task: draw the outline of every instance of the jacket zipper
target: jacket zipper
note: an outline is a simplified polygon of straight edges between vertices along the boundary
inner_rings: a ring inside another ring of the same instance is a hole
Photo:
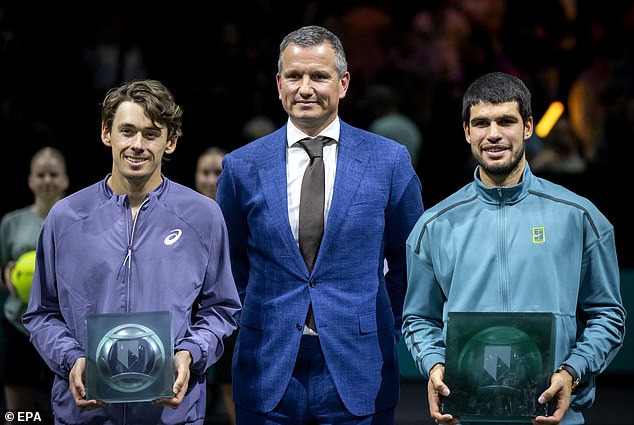
[[[502,311],[508,311],[508,306],[509,281],[508,278],[508,256],[506,240],[507,239],[506,228],[506,210],[504,202],[503,192],[501,188],[498,188],[497,191],[499,199],[498,229],[499,233],[498,240],[499,245],[500,267],[499,273],[500,301],[502,307]]]
[[[130,296],[131,274],[131,266],[133,251],[133,244],[136,224],[139,216],[144,205],[147,203],[148,199],[146,198],[139,207],[138,212],[133,218],[131,208],[128,202],[128,211],[130,212],[130,216],[132,219],[132,227],[130,231],[130,220],[126,220],[126,231],[128,240],[127,251],[126,255],[124,259],[124,265],[127,269],[125,278],[126,288],[126,312],[130,312]]]

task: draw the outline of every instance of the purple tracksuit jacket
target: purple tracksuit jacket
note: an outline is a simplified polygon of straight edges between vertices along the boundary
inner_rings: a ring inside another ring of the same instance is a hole
[[[57,424],[203,424],[205,413],[205,370],[220,358],[223,352],[223,338],[231,334],[236,327],[235,315],[241,306],[231,271],[226,226],[220,209],[214,201],[164,177],[161,185],[149,194],[133,222],[127,196],[118,196],[107,186],[108,175],[104,180],[68,196],[53,207],[45,221],[38,241],[36,269],[28,308],[23,318],[34,345],[56,375],[52,391],[52,406]],[[175,350],[187,349],[193,358],[188,393],[178,409],[165,408],[149,403],[112,403],[108,407],[85,411],[77,407],[69,390],[68,375],[77,358],[85,355],[85,319],[87,314],[98,313],[144,312],[148,311],[171,311]]]

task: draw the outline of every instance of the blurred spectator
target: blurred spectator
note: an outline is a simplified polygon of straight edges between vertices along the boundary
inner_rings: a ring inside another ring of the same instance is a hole
[[[231,365],[237,330],[224,340],[225,348],[223,355],[206,373],[207,385],[207,416],[214,414],[215,398],[220,392],[224,408],[224,412],[230,425],[236,425],[235,410],[232,395],[232,380]],[[216,201],[217,186],[216,184],[222,170],[222,161],[226,153],[224,149],[214,146],[203,151],[198,158],[195,173],[195,189],[202,194]]]
[[[611,74],[613,60],[604,51],[597,49],[589,66],[582,70],[573,83],[568,98],[568,105],[570,121],[573,133],[581,141],[582,153],[588,162],[599,165],[605,165],[608,153],[605,137],[605,124],[606,106],[604,102],[604,98]]]
[[[262,115],[255,115],[244,123],[242,127],[241,137],[243,143],[247,143],[272,132],[277,128],[273,120],[266,116]]]
[[[531,167],[536,174],[543,173],[553,173],[576,174],[585,172],[587,167],[586,162],[580,152],[580,146],[578,140],[572,131],[568,117],[562,116],[555,125],[549,134],[543,140],[543,147],[537,156],[530,161]]]
[[[369,125],[368,131],[385,136],[402,144],[406,147],[410,155],[413,166],[416,168],[423,142],[423,137],[417,124],[409,117],[400,110],[400,102],[397,94],[392,87],[382,84],[376,84],[367,89],[365,102],[371,113],[373,118]]]
[[[198,157],[195,175],[195,187],[197,191],[215,200],[216,198],[216,182],[222,170],[222,161],[226,152],[225,150],[214,146],[207,149]]]
[[[30,160],[30,171],[27,183],[34,201],[30,205],[11,211],[4,215],[0,221],[0,267],[2,271],[2,281],[9,293],[4,303],[4,313],[2,317],[2,332],[4,340],[4,357],[2,367],[6,410],[12,412],[21,411],[38,412],[44,421],[52,420],[50,402],[53,374],[29,340],[29,334],[22,322],[22,315],[26,309],[26,302],[18,293],[12,272],[19,258],[27,252],[35,251],[42,224],[55,203],[64,197],[69,184],[65,157],[58,149],[47,146],[37,151]],[[5,417],[7,425],[15,422]]]
[[[225,350],[222,356],[209,372],[207,378],[208,390],[212,399],[219,392],[221,396],[226,417],[230,425],[235,425],[236,421],[232,392],[232,364],[233,352],[238,332],[237,328],[224,342]],[[195,186],[197,191],[216,200],[216,184],[222,170],[222,161],[227,151],[219,147],[213,146],[208,148],[198,157],[195,178]],[[243,124],[238,145],[251,141],[273,131],[276,127],[271,119],[262,115],[255,115]],[[213,405],[208,410],[208,416],[213,415]],[[210,403],[214,404],[215,400]]]

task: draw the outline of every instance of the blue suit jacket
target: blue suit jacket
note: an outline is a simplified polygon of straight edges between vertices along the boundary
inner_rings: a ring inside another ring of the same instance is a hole
[[[228,227],[233,272],[243,306],[239,319],[240,329],[233,357],[234,401],[238,406],[261,412],[270,411],[279,403],[292,374],[300,343],[303,325],[311,300],[322,350],[338,391],[347,408],[355,415],[367,415],[396,405],[399,398],[399,371],[396,345],[400,337],[401,315],[406,286],[405,241],[423,210],[420,183],[405,147],[395,142],[341,122],[341,128],[333,197],[321,246],[312,274],[308,271],[289,225],[287,205],[286,154],[287,147],[285,126],[226,155],[218,186],[218,199]],[[384,277],[384,258],[388,260],[389,272]]]

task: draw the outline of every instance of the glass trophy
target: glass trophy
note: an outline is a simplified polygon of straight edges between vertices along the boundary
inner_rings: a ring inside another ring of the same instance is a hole
[[[173,397],[172,389],[174,381],[172,324],[170,311],[125,313],[111,314],[95,314],[86,316],[86,398],[99,400],[111,403],[148,401],[163,397]]]
[[[551,402],[543,405],[537,401],[539,396],[550,384],[550,378],[554,371],[555,319],[552,313],[535,313],[449,312],[447,322],[445,371],[444,380],[451,390],[450,396],[442,398],[442,410],[465,422],[482,422],[529,423],[534,416],[549,416],[554,406]]]

